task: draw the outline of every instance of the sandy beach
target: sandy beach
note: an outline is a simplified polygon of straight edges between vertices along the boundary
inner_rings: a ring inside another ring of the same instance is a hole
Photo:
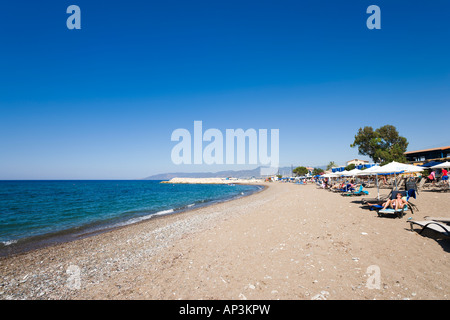
[[[438,238],[431,234],[421,235],[410,229],[407,217],[422,221],[424,216],[449,216],[450,193],[420,192],[417,199],[411,200],[420,210],[399,219],[377,217],[376,212],[362,209],[357,197],[345,197],[313,186],[274,182],[265,184],[268,188],[250,196],[174,215],[166,216],[79,240],[0,259],[0,299],[235,299],[300,300],[323,299],[333,300],[350,299],[362,300],[371,299],[450,299],[450,241]],[[379,287],[368,286],[374,270],[379,270]],[[371,188],[370,196],[376,195],[376,189]]]

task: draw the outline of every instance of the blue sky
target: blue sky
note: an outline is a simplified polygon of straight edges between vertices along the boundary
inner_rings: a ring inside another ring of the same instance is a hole
[[[358,128],[365,126],[379,127],[386,124],[393,124],[409,142],[409,150],[450,145],[450,43],[450,4],[447,0],[417,1],[166,1],[42,1],[8,1],[0,9],[0,179],[136,179],[159,173],[179,171],[212,171],[242,168],[237,166],[173,165],[170,155],[175,142],[170,141],[171,132],[179,127],[193,131],[194,120],[202,120],[204,129],[280,129],[280,165],[323,165],[333,160],[339,164],[354,158],[368,159],[349,147]],[[81,8],[81,30],[68,30],[66,8],[74,3]],[[366,8],[373,3],[381,8],[381,30],[368,30]]]

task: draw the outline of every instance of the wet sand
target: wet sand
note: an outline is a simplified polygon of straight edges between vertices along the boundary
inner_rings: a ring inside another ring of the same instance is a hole
[[[417,199],[411,199],[419,210],[400,219],[381,218],[373,211],[362,209],[358,197],[346,197],[320,189],[313,185],[302,185],[274,182],[265,190],[250,196],[174,215],[154,219],[83,239],[0,259],[0,299],[268,299],[285,299],[294,300],[327,299],[331,300],[348,299],[450,299],[450,240],[437,238],[434,234],[421,235],[409,229],[408,216],[420,221],[425,216],[450,217],[450,193],[420,192]],[[376,188],[369,191],[371,197],[376,195]],[[380,282],[373,281],[378,273]]]

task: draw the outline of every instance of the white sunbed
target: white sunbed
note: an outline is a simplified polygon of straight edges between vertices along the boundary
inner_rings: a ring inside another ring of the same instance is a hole
[[[450,218],[448,217],[435,217],[425,216],[424,219],[426,220],[430,220],[434,221],[441,222],[448,224],[450,224]]]
[[[447,223],[431,220],[421,221],[417,221],[409,220],[411,230],[414,231],[413,225],[418,225],[422,227],[422,228],[419,232],[420,235],[424,230],[429,229],[430,229],[437,232],[442,234],[445,236],[450,237],[450,225],[446,224]]]

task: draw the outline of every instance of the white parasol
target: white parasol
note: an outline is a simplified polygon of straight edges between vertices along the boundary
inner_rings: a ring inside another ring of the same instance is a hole
[[[430,167],[432,169],[449,168],[450,168],[450,163],[448,160],[447,162],[441,163],[437,165]]]

